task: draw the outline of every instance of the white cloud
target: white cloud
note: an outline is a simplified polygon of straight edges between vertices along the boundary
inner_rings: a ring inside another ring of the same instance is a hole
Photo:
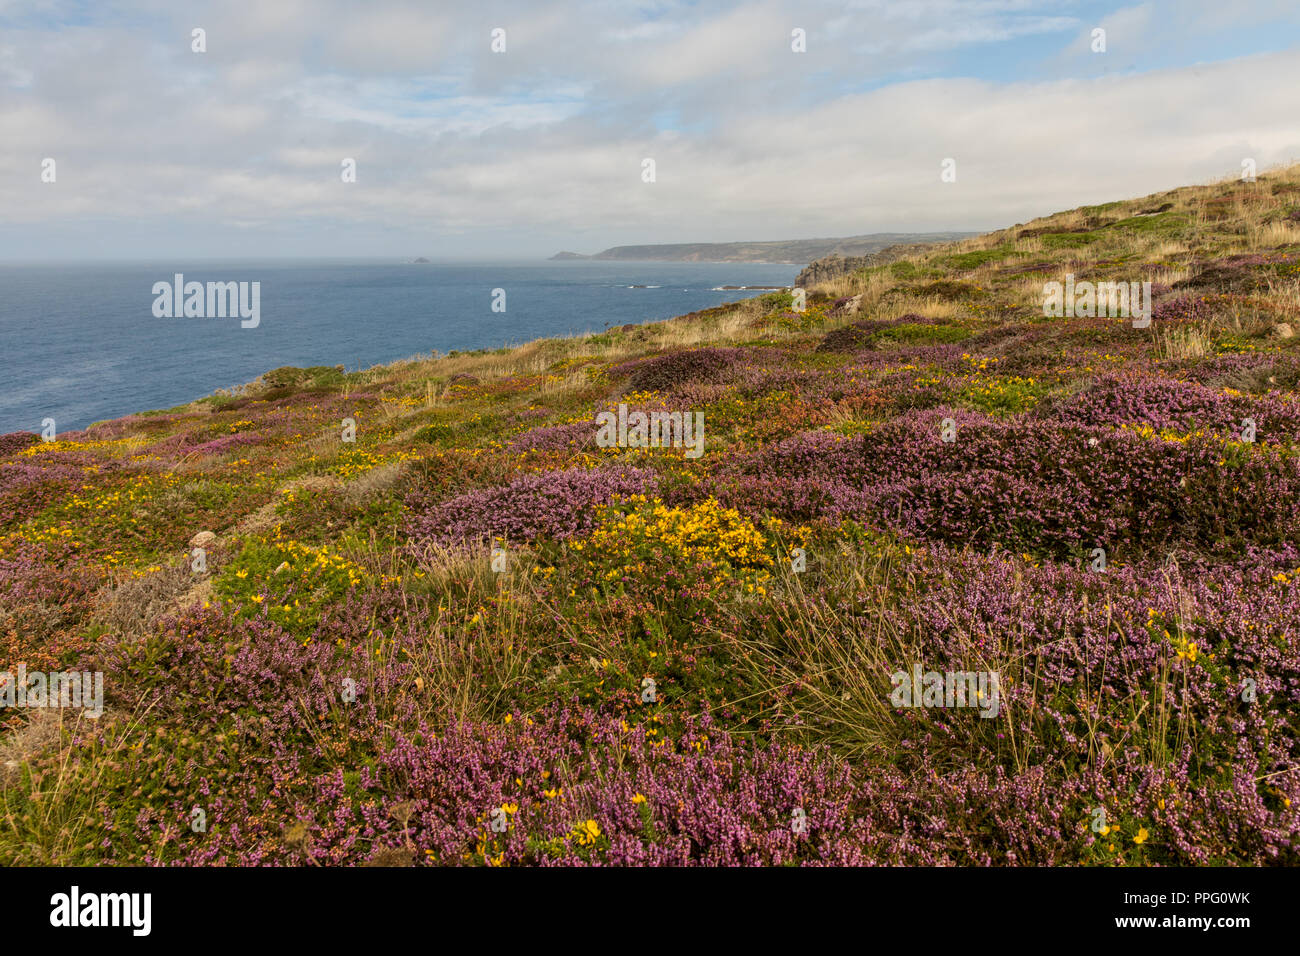
[[[1217,23],[1214,5],[1196,0],[1179,19],[1162,0],[1104,11],[1032,1],[799,4],[754,0],[703,14],[689,3],[642,6],[551,0],[493,10],[431,13],[415,3],[378,1],[361,6],[337,0],[198,4],[182,11],[160,0],[145,0],[100,23],[64,26],[67,16],[12,2],[0,8],[14,23],[0,48],[0,232],[0,256],[65,251],[65,237],[130,223],[144,253],[171,253],[207,226],[203,253],[307,255],[337,250],[357,228],[377,244],[352,253],[544,253],[586,237],[597,243],[818,237],[886,230],[996,227],[1074,205],[1142,193],[1232,172],[1248,154],[1262,166],[1300,156],[1290,92],[1300,79],[1300,59],[1289,52],[1223,60],[1188,53],[1176,68],[1098,71],[1086,44],[1093,23],[1104,25],[1118,64],[1154,43],[1195,50],[1197,22]],[[987,50],[992,66],[1007,42],[1030,39],[1040,78],[1016,83],[943,73],[952,50]],[[59,160],[58,184],[40,183],[39,160],[48,155]],[[492,54],[488,31],[499,24],[508,30],[508,53]],[[208,29],[209,54],[190,53],[189,29]],[[809,53],[790,52],[790,29],[808,30]],[[939,161],[958,160],[958,183],[940,183]],[[340,182],[341,158],[358,160],[358,183]],[[658,182],[640,182],[643,157],[657,160]],[[1296,16],[1270,2],[1262,8],[1278,20]]]

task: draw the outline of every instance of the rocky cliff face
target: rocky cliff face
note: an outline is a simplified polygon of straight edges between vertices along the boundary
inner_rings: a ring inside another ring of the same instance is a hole
[[[901,243],[886,247],[876,252],[861,256],[843,257],[837,254],[815,260],[799,273],[795,281],[795,287],[808,288],[835,278],[864,268],[885,264],[908,254],[912,254],[937,247],[941,243]]]

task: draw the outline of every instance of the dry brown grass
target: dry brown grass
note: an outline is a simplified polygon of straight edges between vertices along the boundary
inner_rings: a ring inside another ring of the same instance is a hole
[[[0,787],[9,787],[16,783],[21,774],[22,766],[38,754],[56,745],[62,738],[62,711],[57,708],[32,708],[24,711],[21,725],[0,739]]]
[[[362,473],[355,478],[344,483],[342,490],[343,499],[350,505],[359,506],[379,496],[400,482],[410,467],[410,461],[400,461],[379,465]]]
[[[1197,359],[1210,354],[1212,347],[1212,338],[1200,328],[1189,326],[1182,326],[1157,331],[1155,342],[1156,357],[1161,360],[1174,360]]]
[[[1293,281],[1285,283],[1279,283],[1271,290],[1267,298],[1267,304],[1292,322],[1300,321],[1300,282]]]
[[[1151,247],[1147,252],[1155,259],[1171,261],[1185,261],[1190,259],[1191,253],[1185,242],[1174,240],[1160,242]]]
[[[864,278],[856,273],[837,277],[826,284],[816,287],[818,291],[823,291],[835,298],[863,294],[863,309],[877,304],[885,292],[896,283],[885,273],[874,273]]]
[[[1247,242],[1250,249],[1256,251],[1271,249],[1281,246],[1300,243],[1300,224],[1281,221],[1276,221],[1265,224],[1252,225],[1247,235]]]
[[[206,554],[207,574],[201,575],[193,573],[188,559],[136,577],[130,577],[102,589],[97,596],[96,619],[122,640],[129,641],[142,639],[156,632],[160,619],[176,610],[184,596],[201,580],[219,569],[225,558],[221,547],[209,547]]]

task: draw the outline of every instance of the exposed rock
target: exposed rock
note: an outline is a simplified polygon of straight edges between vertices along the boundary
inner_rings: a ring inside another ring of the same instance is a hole
[[[875,254],[866,256],[844,258],[838,255],[834,255],[812,262],[799,273],[795,280],[795,288],[807,288],[872,265]]]
[[[1289,339],[1295,335],[1293,328],[1289,323],[1277,323],[1272,330],[1273,334],[1279,338],[1284,339]]]
[[[840,257],[837,253],[814,261],[799,273],[795,280],[795,287],[807,288],[865,268],[887,264],[910,254],[920,253],[939,247],[943,243],[920,242],[890,245],[876,252],[861,256]]]
[[[854,315],[858,313],[861,307],[862,293],[836,301],[829,313],[832,316],[837,316]]]
[[[214,544],[217,540],[217,536],[212,532],[204,530],[197,533],[190,539],[189,544],[191,548],[207,548]]]

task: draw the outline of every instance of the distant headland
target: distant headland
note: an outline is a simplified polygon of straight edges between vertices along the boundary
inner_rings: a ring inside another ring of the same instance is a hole
[[[825,257],[836,255],[847,258],[868,255],[892,245],[900,244],[948,242],[976,235],[969,232],[940,232],[936,233],[879,233],[841,238],[715,243],[652,244],[613,247],[590,256],[565,250],[550,257],[551,261],[578,260],[679,261],[726,263],[735,262],[804,265]]]

